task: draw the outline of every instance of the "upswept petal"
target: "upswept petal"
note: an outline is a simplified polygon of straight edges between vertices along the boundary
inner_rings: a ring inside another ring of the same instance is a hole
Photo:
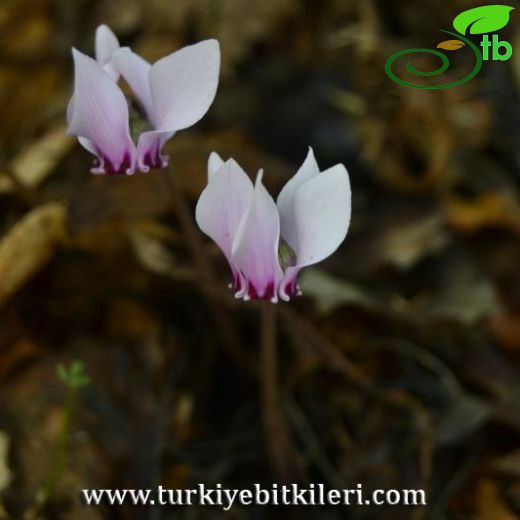
[[[294,228],[291,232],[296,239],[294,250],[296,254],[296,266],[287,268],[279,290],[281,298],[286,299],[297,290],[296,285],[296,277],[300,269],[321,261],[333,253],[345,239],[349,227],[351,211],[351,193],[348,173],[343,165],[339,164],[309,179],[298,187],[294,195]]]
[[[93,171],[94,173],[119,172],[133,173],[135,166],[135,147],[129,135],[128,107],[125,97],[117,85],[95,60],[74,49],[73,54],[75,69],[75,81],[73,98],[70,103],[69,114],[68,134],[82,137],[84,147],[87,139],[95,149],[100,163]],[[90,145],[87,149],[91,150]]]
[[[216,152],[212,152],[209,157],[208,160],[208,168],[207,166],[208,174],[208,180],[210,180],[214,173],[216,173],[221,167],[224,163],[222,159]]]
[[[206,187],[199,198],[196,208],[196,221],[201,230],[217,244],[227,259],[233,274],[233,287],[239,292],[244,288],[239,271],[232,258],[232,245],[240,224],[252,203],[254,196],[254,188],[252,182],[235,160],[229,159],[212,175]]]
[[[254,191],[254,196],[246,214],[241,221],[232,246],[232,258],[246,279],[247,289],[243,299],[257,298],[270,300],[274,303],[278,300],[277,289],[282,276],[282,272],[278,258],[278,251],[280,231],[280,222],[276,204],[263,185],[262,180],[262,170],[257,175]]]
[[[169,131],[177,131],[193,125],[204,116],[214,99],[218,84],[220,64],[220,48],[217,40],[208,40],[189,46],[185,47],[159,60],[152,65],[150,73],[150,85],[155,117],[153,122],[156,130]]]
[[[285,185],[281,191],[277,199],[277,205],[280,216],[281,235],[293,250],[296,250],[297,242],[295,219],[294,199],[296,191],[303,183],[320,173],[319,167],[316,161],[312,148],[309,146],[307,157],[297,172]]]
[[[112,62],[113,55],[120,47],[118,39],[108,26],[103,24],[96,29],[95,42],[95,52],[96,60],[113,79],[116,83],[119,78],[119,74]]]
[[[151,66],[148,62],[132,51],[127,47],[119,49],[112,58],[116,68],[128,84],[144,110],[146,116],[153,125],[154,123],[154,112],[149,81],[149,77]]]

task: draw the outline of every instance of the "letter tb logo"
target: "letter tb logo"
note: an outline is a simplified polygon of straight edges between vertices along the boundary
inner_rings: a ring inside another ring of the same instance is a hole
[[[436,49],[421,48],[401,50],[391,55],[385,63],[385,70],[390,79],[402,86],[419,89],[444,89],[461,85],[471,80],[480,72],[483,62],[490,61],[507,61],[512,57],[513,51],[512,45],[495,34],[489,35],[503,28],[508,24],[511,11],[515,8],[507,5],[488,5],[470,9],[459,14],[453,21],[454,32],[445,30],[441,31],[453,37],[438,44]],[[466,48],[473,52],[474,68],[463,78],[446,83],[438,84],[419,84],[404,77],[399,77],[394,70],[394,64],[399,58],[419,53],[434,55],[442,64],[435,70],[427,72],[416,69],[410,59],[404,68],[408,76],[423,77],[423,78],[439,76],[449,68],[451,62],[443,51],[455,51]],[[479,46],[470,39],[469,35],[483,35]]]
[[[484,35],[481,44],[480,44],[482,48],[483,60],[488,61],[490,58],[494,61],[506,61],[510,59],[512,55],[513,51],[512,47],[510,43],[506,41],[500,41],[498,35],[494,34],[491,41],[488,35]]]

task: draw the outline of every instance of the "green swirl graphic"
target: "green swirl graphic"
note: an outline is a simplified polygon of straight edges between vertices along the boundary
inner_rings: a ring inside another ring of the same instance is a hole
[[[449,68],[450,62],[446,55],[437,50],[425,48],[406,49],[395,53],[388,58],[385,64],[385,70],[387,75],[395,82],[401,85],[418,89],[430,89],[432,90],[449,88],[461,85],[471,80],[479,73],[483,63],[482,55],[479,48],[471,41],[460,34],[452,32],[443,29],[442,32],[449,34],[463,41],[472,49],[476,59],[475,66],[468,75],[461,79],[450,83],[437,85],[419,85],[401,79],[394,73],[392,69],[394,62],[402,56],[410,54],[421,53],[428,53],[437,56],[442,62],[441,66],[434,70],[429,72],[423,72],[416,69],[410,60],[406,66],[406,70],[413,75],[417,76],[428,77],[438,76],[443,73]]]

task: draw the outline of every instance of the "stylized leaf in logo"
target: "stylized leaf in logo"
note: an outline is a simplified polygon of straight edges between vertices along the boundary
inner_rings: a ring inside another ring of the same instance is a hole
[[[510,12],[515,8],[507,5],[488,5],[471,9],[463,12],[454,19],[453,24],[454,28],[461,34],[466,34],[468,30],[470,34],[483,34],[496,31],[506,26],[509,22]]]
[[[438,44],[437,47],[438,48],[445,50],[452,51],[457,50],[465,46],[465,43],[460,40],[447,40]]]

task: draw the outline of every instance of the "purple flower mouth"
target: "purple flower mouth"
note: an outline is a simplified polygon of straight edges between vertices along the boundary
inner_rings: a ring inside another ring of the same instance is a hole
[[[258,300],[277,301],[277,293],[274,281],[270,281],[267,285],[262,295],[261,295],[256,287],[251,283],[248,285],[248,289],[246,295],[244,295],[244,299]]]
[[[101,153],[98,154],[98,157],[94,159],[93,164],[92,173],[98,174],[123,175],[133,174],[134,168],[130,152],[125,152],[121,163],[117,166],[105,155]]]

